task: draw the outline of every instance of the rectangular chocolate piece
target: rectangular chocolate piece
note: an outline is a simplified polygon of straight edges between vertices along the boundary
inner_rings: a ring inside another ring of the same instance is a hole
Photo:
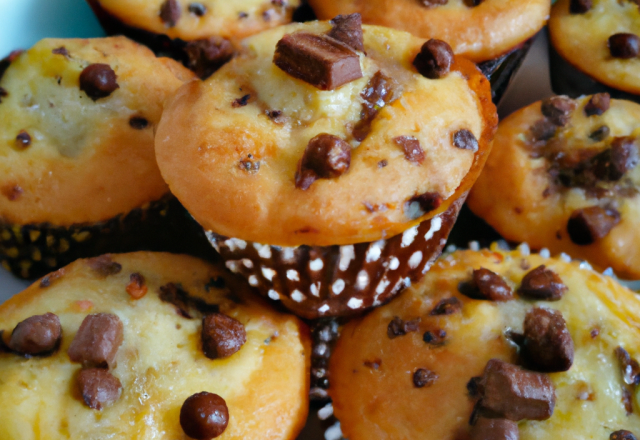
[[[293,77],[300,79],[322,90],[333,90],[347,83],[363,77],[358,54],[346,45],[326,35],[318,35],[302,32],[287,34],[278,42],[274,57],[274,63],[281,69]]]

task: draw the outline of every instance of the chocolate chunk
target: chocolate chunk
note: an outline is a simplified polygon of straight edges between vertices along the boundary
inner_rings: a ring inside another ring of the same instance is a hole
[[[295,187],[306,191],[316,179],[323,178],[327,179],[338,177],[349,170],[351,159],[351,146],[345,141],[336,136],[324,133],[322,133],[310,140],[298,165],[298,169],[295,176]]]
[[[607,138],[610,134],[610,130],[608,126],[606,125],[602,125],[591,133],[589,136],[590,138],[591,139],[597,142],[601,141]]]
[[[206,79],[233,56],[234,50],[233,46],[229,40],[218,36],[213,36],[208,38],[190,41],[185,45],[184,50],[187,58],[186,62],[186,66],[193,71],[202,79]]]
[[[225,358],[230,356],[239,351],[246,341],[246,332],[243,324],[236,320],[223,314],[215,313],[204,317],[202,321],[202,331],[201,335],[204,354],[210,359]]]
[[[504,418],[514,421],[526,419],[533,420],[545,420],[552,416],[555,405],[555,388],[549,377],[545,374],[527,371],[509,363],[496,359],[491,359],[485,368],[481,384],[483,389],[483,395],[479,405],[482,415],[487,415],[493,418]]]
[[[122,388],[120,380],[112,375],[108,370],[97,368],[83,369],[78,375],[77,380],[78,387],[85,403],[90,408],[100,410],[118,400],[121,394]]]
[[[470,430],[470,440],[519,440],[519,430],[516,422],[506,419],[501,419],[478,417],[475,423]]]
[[[610,95],[607,93],[599,93],[593,95],[585,106],[584,109],[585,114],[589,117],[595,115],[599,116],[601,115],[610,108]]]
[[[611,148],[604,151],[596,156],[593,160],[593,173],[599,179],[607,181],[616,181],[622,178],[626,172],[636,167],[638,163],[638,148],[636,144],[636,139],[632,137],[615,137],[611,143]]]
[[[637,35],[630,33],[617,33],[608,38],[608,45],[611,56],[615,58],[626,59],[636,58],[640,52],[640,39]]]
[[[405,335],[410,332],[414,332],[418,330],[418,326],[420,322],[420,318],[413,320],[409,321],[405,321],[397,316],[395,316],[389,324],[387,328],[387,336],[391,339],[401,336]]]
[[[251,96],[250,94],[246,94],[240,98],[236,99],[232,102],[232,107],[237,108],[242,107],[247,105]]]
[[[340,15],[336,16],[331,22],[333,28],[329,31],[328,36],[344,43],[356,51],[364,52],[362,21],[360,13],[354,13],[346,16]]]
[[[413,381],[414,387],[419,388],[428,387],[434,384],[438,378],[438,375],[432,371],[423,368],[419,368],[414,372],[413,377]]]
[[[179,4],[177,0],[166,0],[161,6],[159,15],[162,22],[166,24],[169,27],[174,27],[177,23],[181,16],[181,9]]]
[[[604,238],[620,221],[620,215],[618,211],[614,209],[607,209],[596,206],[575,210],[571,215],[567,225],[567,232],[572,242],[578,245],[589,245],[600,239]]]
[[[225,400],[217,394],[206,392],[201,392],[191,396],[185,400],[181,408],[180,415],[180,425],[187,436],[197,440],[208,440],[220,436],[225,430],[229,421],[229,415],[227,406]]]
[[[25,130],[21,130],[16,137],[16,143],[19,149],[24,149],[31,145],[31,141],[32,141],[31,137]]]
[[[437,347],[445,345],[446,331],[442,329],[436,329],[434,330],[430,330],[426,331],[423,335],[423,341],[431,347]]]
[[[132,299],[139,299],[145,296],[148,290],[147,286],[145,284],[145,279],[141,274],[136,272],[130,275],[130,281],[126,287],[126,292],[130,295]]]
[[[419,141],[415,137],[409,136],[401,136],[393,138],[393,141],[403,149],[405,157],[405,159],[411,162],[419,164],[423,162],[425,157],[424,152],[421,146]]]
[[[352,134],[357,141],[363,141],[370,132],[371,124],[381,109],[395,99],[395,82],[389,77],[378,71],[373,76],[363,90],[360,95],[363,100],[361,115],[360,120],[355,126]]]
[[[453,145],[458,148],[463,149],[469,150],[474,152],[478,151],[479,146],[477,140],[471,131],[465,129],[461,129],[456,132],[453,136]]]
[[[433,310],[431,310],[430,315],[448,315],[452,314],[461,310],[462,306],[461,302],[455,297],[451,297],[442,300],[435,306]]]
[[[415,219],[438,208],[442,204],[443,200],[439,193],[433,192],[426,192],[426,193],[412,197],[405,206],[405,215],[411,219]]]
[[[142,130],[148,127],[149,123],[147,119],[143,117],[137,116],[132,116],[129,120],[129,125],[134,129],[138,130]]]
[[[449,72],[454,59],[454,55],[451,47],[446,42],[435,39],[430,39],[421,47],[421,51],[415,57],[413,64],[420,74],[430,79],[438,79],[446,76]]]
[[[80,362],[86,367],[110,368],[114,366],[114,362],[118,349],[123,341],[123,325],[120,319],[115,315],[103,313],[88,315],[83,321],[68,350],[68,355],[73,362]]]
[[[87,265],[101,276],[104,277],[117,274],[121,271],[122,267],[120,264],[112,260],[111,256],[107,254],[101,256],[92,258],[86,260]]]
[[[569,12],[572,14],[583,14],[587,12],[592,9],[593,5],[592,0],[570,0]]]
[[[204,16],[207,11],[207,7],[204,4],[200,3],[192,3],[188,5],[188,11],[193,14],[199,17],[200,17]]]
[[[620,363],[622,370],[623,378],[624,382],[628,385],[635,385],[640,384],[640,366],[636,360],[632,358],[628,352],[620,346],[616,348],[614,352]]]
[[[513,299],[513,293],[511,288],[501,276],[485,268],[481,268],[479,269],[473,270],[472,281],[473,290],[477,293],[473,298],[480,299],[484,299],[494,301],[507,301]]]
[[[561,312],[537,307],[527,313],[524,323],[524,342],[521,352],[528,366],[536,371],[547,372],[555,372],[568,371],[572,365],[574,356],[574,344]]]
[[[430,8],[442,5],[446,5],[448,2],[448,0],[419,0],[425,7]]]
[[[52,53],[62,55],[68,57],[69,55],[69,53],[67,49],[63,46],[52,50]]]
[[[333,90],[345,84],[362,77],[359,57],[352,49],[345,44],[325,35],[316,35],[304,32],[298,32],[285,35],[277,44],[274,56],[274,63],[285,72],[322,90]]]
[[[631,432],[626,430],[620,430],[613,432],[610,436],[610,440],[637,440],[636,436]]]
[[[518,290],[518,294],[528,299],[550,301],[556,301],[561,299],[563,295],[568,289],[557,274],[551,270],[546,268],[545,265],[540,265],[525,275]]]
[[[569,121],[572,112],[577,106],[577,102],[566,96],[556,96],[543,100],[541,104],[541,113],[557,126],[561,127],[566,125]]]
[[[116,81],[117,77],[113,69],[108,64],[96,63],[88,66],[82,71],[79,78],[80,86],[80,90],[84,91],[94,102],[101,98],[107,97],[113,93],[119,86]]]
[[[32,316],[17,324],[12,333],[8,345],[10,349],[20,354],[29,356],[51,354],[59,345],[62,334],[62,330],[59,317],[52,313]]]
[[[552,122],[546,118],[544,118],[537,121],[531,128],[532,137],[536,141],[546,141],[554,137],[557,130],[557,126]]]

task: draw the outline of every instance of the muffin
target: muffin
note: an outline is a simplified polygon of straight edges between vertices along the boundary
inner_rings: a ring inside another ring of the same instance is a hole
[[[440,259],[420,283],[412,287],[392,303],[346,325],[332,356],[330,372],[333,409],[345,437],[352,439],[502,439],[541,440],[562,438],[635,439],[630,433],[640,434],[640,418],[637,411],[638,350],[640,303],[635,295],[612,279],[584,268],[577,262],[569,262],[516,251],[501,251],[495,247],[491,250],[456,252]]]
[[[461,55],[475,62],[482,62],[497,58],[515,49],[532,37],[545,25],[549,16],[550,0],[419,0],[371,0],[367,1],[349,0],[308,0],[319,19],[329,19],[339,14],[361,13],[363,22],[403,30],[422,38],[433,38],[443,40],[450,44],[456,54]]]
[[[44,431],[50,439],[144,438],[167,439],[294,439],[304,423],[308,406],[308,371],[310,348],[308,330],[297,318],[274,311],[224,270],[192,257],[159,253],[140,252],[130,254],[108,255],[77,261],[45,277],[0,306],[0,328],[4,330],[0,355],[0,404],[1,408],[0,438],[7,440],[39,439]]]
[[[552,253],[565,252],[574,257],[586,259],[602,269],[610,267],[621,277],[632,279],[640,278],[640,255],[634,243],[640,238],[638,219],[640,213],[638,153],[640,130],[640,105],[627,101],[611,99],[608,94],[599,94],[574,100],[559,96],[535,103],[516,112],[501,122],[494,143],[495,147],[467,202],[471,210],[490,224],[507,240],[527,243],[534,249],[548,248]]]
[[[640,38],[640,12],[636,3],[632,1],[602,0],[559,0],[553,7],[549,24],[550,40],[555,50],[551,60],[552,84],[555,92],[577,97],[581,95],[608,91],[613,97],[640,101]]]
[[[106,32],[111,35],[122,34],[147,45],[156,52],[169,55],[178,60],[202,77],[206,77],[231,58],[234,52],[234,42],[240,39],[267,29],[291,22],[294,10],[300,5],[300,0],[247,0],[237,1],[209,0],[187,1],[179,0],[87,0],[93,9]]]
[[[26,52],[16,52],[3,62],[0,72],[0,172],[0,258],[4,267],[23,278],[35,278],[81,257],[98,255],[106,251],[127,250],[152,246],[163,239],[163,226],[180,204],[172,200],[156,164],[154,152],[154,126],[158,123],[165,98],[194,75],[173,60],[156,58],[151,51],[123,37],[100,39],[44,39]]]
[[[401,31],[372,26],[361,26],[357,14],[327,22],[295,24],[264,32],[243,42],[244,52],[204,82],[192,82],[179,89],[166,105],[156,136],[156,156],[162,173],[171,190],[204,229],[231,271],[240,273],[261,292],[306,318],[352,314],[385,302],[426,271],[443,246],[459,208],[484,163],[496,125],[496,115],[488,81],[471,62],[454,56],[448,44],[434,39],[426,42]]]

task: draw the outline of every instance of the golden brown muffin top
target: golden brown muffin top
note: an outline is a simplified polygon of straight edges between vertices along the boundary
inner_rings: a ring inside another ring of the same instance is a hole
[[[180,408],[189,396],[204,391],[217,394],[226,401],[230,422],[219,439],[293,439],[304,424],[308,403],[309,336],[305,326],[297,318],[274,311],[224,270],[187,256],[142,252],[130,254],[110,255],[78,261],[45,277],[0,306],[0,329],[4,330],[4,341],[10,343],[10,334],[18,323],[34,315],[53,313],[58,316],[62,329],[62,338],[59,348],[49,355],[27,358],[11,352],[0,352],[1,438],[7,440],[29,440],[39,438],[45,431],[51,439],[106,439],[114,435],[121,438],[187,439],[180,424]],[[91,371],[69,357],[78,350],[69,350],[86,317],[101,313],[115,315],[122,325],[122,342],[108,371],[121,382],[121,393],[115,401],[99,410],[88,407],[77,389],[80,371]],[[239,322],[246,333],[246,341],[234,354],[212,359],[203,353],[202,317],[215,311]]]
[[[98,39],[44,39],[31,49],[15,56],[0,81],[4,96],[0,97],[0,118],[3,122],[0,135],[0,218],[6,222],[22,224],[48,222],[56,225],[103,221],[160,198],[169,191],[157,167],[153,151],[154,127],[159,120],[165,98],[194,74],[172,60],[157,57],[148,49],[123,37]]]
[[[168,104],[157,133],[156,150],[159,166],[172,191],[205,229],[227,236],[274,245],[326,245],[365,242],[393,236],[443,211],[469,187],[483,163],[495,125],[495,108],[491,102],[489,83],[470,62],[456,57],[448,74],[439,79],[429,79],[419,73],[412,64],[424,41],[403,32],[375,26],[363,26],[365,53],[347,48],[345,53],[361,70],[363,76],[330,90],[323,90],[287,73],[272,62],[279,40],[304,33],[309,38],[322,38],[333,26],[327,22],[288,25],[244,40],[244,52],[205,82],[193,82],[179,89]],[[338,177],[320,178],[305,189],[299,186],[296,177],[308,146],[320,135],[332,135],[350,153],[350,167]],[[462,148],[457,136],[462,132],[477,141],[475,150]],[[366,101],[366,94],[383,82],[384,99]],[[420,197],[426,194],[437,196],[439,202],[424,210]],[[366,105],[376,109],[367,130],[362,130]],[[413,154],[410,146],[418,144],[419,154]]]

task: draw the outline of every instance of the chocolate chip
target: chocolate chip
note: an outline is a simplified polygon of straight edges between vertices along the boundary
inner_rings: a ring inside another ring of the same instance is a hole
[[[207,7],[204,4],[200,3],[190,3],[188,7],[188,11],[193,14],[199,17],[200,17],[204,16],[207,11]]]
[[[32,141],[31,137],[25,130],[21,130],[16,137],[16,143],[19,149],[26,149],[27,147],[31,145],[31,141]]]
[[[622,394],[621,401],[623,404],[627,416],[633,414],[633,398],[631,393],[628,388],[629,387],[623,387],[622,390]]]
[[[248,13],[244,12],[239,12],[238,17],[239,19],[243,19],[248,17]]]
[[[139,273],[135,272],[130,275],[130,282],[127,284],[126,289],[127,293],[131,296],[132,299],[139,299],[145,296],[148,290],[147,286],[146,286],[144,277]]]
[[[589,136],[590,138],[591,139],[597,142],[601,141],[607,138],[610,134],[610,130],[608,126],[606,125],[602,125],[591,133]]]
[[[351,158],[351,146],[345,141],[336,136],[324,133],[322,133],[310,140],[299,163],[295,178],[295,187],[306,191],[316,179],[323,178],[327,179],[338,177],[347,172],[350,166]]]
[[[454,59],[454,55],[451,47],[446,42],[435,39],[431,39],[422,45],[420,52],[414,58],[413,64],[420,74],[430,79],[438,79],[446,76],[449,72]]]
[[[614,352],[619,361],[622,370],[623,378],[624,382],[628,385],[635,385],[640,384],[640,366],[636,360],[632,358],[628,352],[620,346],[615,349]]]
[[[112,375],[108,370],[97,368],[91,368],[80,371],[77,377],[77,383],[81,394],[86,405],[90,408],[100,410],[118,400],[121,394],[122,388],[120,380]]]
[[[481,383],[483,390],[482,398],[479,404],[481,415],[486,415],[495,418],[504,418],[514,421],[526,419],[533,420],[545,420],[552,416],[555,405],[555,388],[549,377],[545,374],[527,371],[521,368],[498,359],[492,359],[486,365]]]
[[[614,209],[607,209],[596,206],[575,210],[571,215],[567,225],[567,232],[572,242],[578,245],[589,245],[600,239],[604,238],[620,221],[620,215],[618,211]]]
[[[569,12],[572,14],[583,14],[587,12],[592,9],[593,5],[592,0],[570,0]]]
[[[551,270],[546,268],[545,265],[540,265],[525,275],[518,290],[518,294],[528,299],[550,301],[556,301],[561,299],[563,295],[568,289],[557,274]]]
[[[129,120],[129,125],[134,129],[138,130],[142,130],[148,127],[149,123],[147,119],[143,117],[137,116],[132,116]]]
[[[455,297],[451,297],[439,301],[429,314],[432,315],[449,315],[457,312],[461,310],[462,306],[461,302]]]
[[[595,115],[599,116],[601,115],[610,108],[610,95],[607,93],[599,93],[593,95],[585,106],[584,109],[585,114],[589,117]]]
[[[477,140],[471,131],[465,129],[461,129],[456,132],[453,136],[453,145],[458,148],[463,149],[469,150],[474,152],[478,151],[479,146]]]
[[[242,170],[252,174],[258,172],[260,168],[260,161],[255,161],[250,158],[248,159],[244,159],[240,161],[240,167]]]
[[[18,323],[11,335],[8,345],[10,349],[20,354],[29,356],[49,354],[58,348],[62,334],[62,330],[59,317],[52,313],[45,314],[32,316]]]
[[[446,5],[448,2],[448,0],[419,0],[425,7],[430,8],[442,5]]]
[[[420,195],[417,195],[408,200],[407,204],[405,206],[405,215],[410,219],[415,219],[438,208],[442,204],[443,200],[441,196],[435,192],[427,192]]]
[[[574,352],[574,344],[561,312],[537,307],[527,313],[524,323],[524,334],[525,338],[521,353],[530,368],[543,372],[555,372],[568,371],[573,364]]]
[[[232,58],[234,51],[233,46],[229,40],[218,36],[213,36],[208,38],[190,41],[184,46],[184,51],[187,57],[186,66],[193,71],[202,79],[206,79],[222,65]]]
[[[63,46],[52,50],[52,53],[55,54],[64,55],[62,56],[68,57],[69,55],[69,53],[67,49]]]
[[[215,313],[204,317],[202,321],[202,330],[201,335],[204,355],[210,359],[226,358],[239,351],[246,341],[246,332],[243,324],[236,320],[223,314]]]
[[[107,97],[113,93],[119,86],[116,81],[117,77],[113,69],[108,64],[96,63],[97,64],[92,64],[83,69],[79,78],[80,86],[80,90],[84,91],[94,102],[101,98]]]
[[[431,347],[439,347],[444,345],[446,341],[445,340],[447,334],[445,330],[441,329],[436,329],[434,330],[430,330],[426,331],[423,335],[423,341]]]
[[[434,384],[438,380],[438,375],[432,371],[422,368],[418,368],[414,373],[412,378],[413,380],[414,387],[419,388],[428,387]]]
[[[485,268],[482,268],[473,270],[472,280],[471,284],[476,295],[470,297],[477,299],[484,299],[494,301],[507,301],[513,299],[513,293],[511,288],[501,276]],[[466,293],[461,290],[461,293],[468,294]]]
[[[250,94],[246,94],[240,98],[236,99],[232,102],[232,107],[236,108],[246,106],[248,103],[251,96]]]
[[[631,432],[626,430],[620,430],[613,432],[610,436],[610,440],[637,440],[635,435]]]
[[[380,110],[396,98],[394,91],[396,90],[395,82],[389,77],[385,75],[380,71],[377,71],[369,81],[367,85],[363,90],[360,95],[363,100],[361,115],[360,119],[353,129],[353,136],[358,141],[363,141],[370,132],[371,124],[374,119]]]
[[[304,32],[298,32],[285,35],[277,44],[273,61],[278,67],[288,74],[322,90],[333,90],[345,84],[362,77],[359,57],[352,49],[345,44],[325,35],[317,35]]]
[[[572,112],[577,106],[577,102],[566,96],[556,96],[543,100],[541,104],[541,113],[548,118],[551,122],[560,127],[565,126],[569,120]]]
[[[389,324],[387,328],[387,335],[389,339],[393,339],[399,336],[403,336],[410,332],[414,332],[418,330],[418,326],[420,322],[420,318],[413,320],[409,321],[405,321],[397,316],[395,316]]]
[[[123,341],[123,325],[120,319],[116,315],[103,313],[88,315],[83,321],[68,350],[68,355],[73,362],[80,362],[86,367],[110,368],[113,367],[116,355],[119,348]]]
[[[386,160],[383,160],[379,161],[377,165],[379,169],[380,168],[383,168],[387,166],[388,165],[388,161]]]
[[[638,147],[636,143],[636,139],[632,137],[615,137],[611,143],[611,147],[596,156],[593,160],[593,172],[598,179],[609,181],[616,181],[622,178],[626,172],[636,167],[638,163]]]
[[[216,394],[205,392],[201,392],[191,396],[185,400],[181,408],[180,415],[180,425],[187,436],[197,440],[208,440],[220,436],[225,430],[229,421],[229,415],[227,406],[225,400]]]
[[[283,112],[280,110],[266,110],[265,113],[271,120],[277,123],[283,123],[285,118],[284,119]]]
[[[361,15],[358,13],[347,15],[338,15],[330,22],[333,26],[327,35],[333,38],[344,43],[356,51],[364,52],[363,36]]]
[[[517,423],[513,421],[505,419],[488,418],[484,417],[478,417],[475,423],[470,430],[470,440],[519,440],[519,431]]]
[[[552,122],[546,118],[544,118],[535,122],[531,129],[532,136],[535,141],[546,141],[554,137],[557,130],[557,126]]]
[[[122,267],[119,263],[113,261],[111,256],[107,254],[101,256],[92,258],[86,260],[87,265],[99,275],[105,277],[117,274],[121,271]]]
[[[423,162],[425,157],[424,152],[421,146],[419,141],[415,137],[409,136],[400,136],[393,138],[393,141],[403,149],[406,161],[407,160],[414,163],[419,164]]]
[[[181,16],[181,9],[179,4],[177,0],[166,0],[161,6],[159,15],[162,22],[170,27],[174,27],[177,23]]]
[[[640,52],[640,39],[637,35],[630,33],[617,33],[608,38],[608,45],[611,56],[615,58],[626,59],[637,57]]]

